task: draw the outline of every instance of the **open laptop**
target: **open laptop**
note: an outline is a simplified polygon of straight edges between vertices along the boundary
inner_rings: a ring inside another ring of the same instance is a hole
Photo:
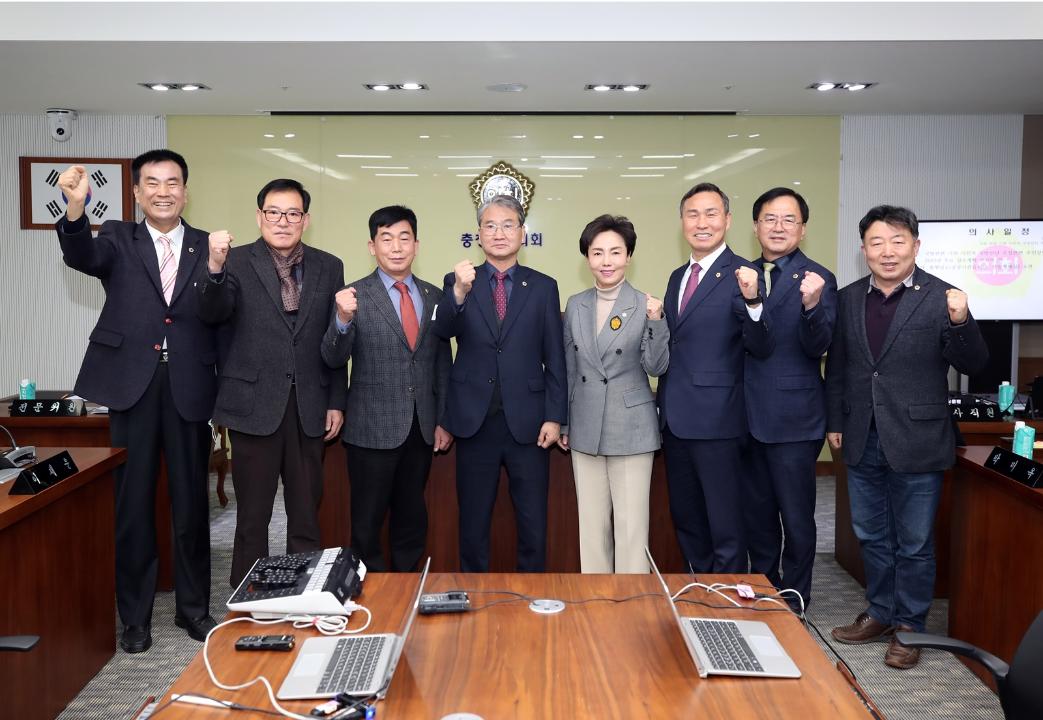
[[[647,546],[645,552],[651,566],[656,575],[700,677],[705,678],[709,675],[721,675],[775,678],[799,678],[802,674],[782,647],[767,624],[757,621],[680,617],[669,589]]]
[[[416,616],[431,562],[429,556],[420,575],[412,604],[407,608],[399,634],[347,635],[309,638],[302,645],[290,671],[280,688],[277,697],[282,700],[333,697],[342,692],[354,696],[384,698]]]

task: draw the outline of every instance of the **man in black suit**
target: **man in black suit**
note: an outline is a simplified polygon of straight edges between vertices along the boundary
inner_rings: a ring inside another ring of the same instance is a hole
[[[188,167],[182,156],[169,150],[152,150],[132,161],[133,192],[146,219],[141,223],[106,221],[95,239],[84,211],[89,185],[87,168],[73,165],[60,176],[58,184],[68,201],[66,215],[55,225],[66,265],[100,279],[106,291],[105,302],[89,343],[75,387],[76,394],[109,407],[112,446],[127,448],[126,463],[115,471],[115,532],[117,604],[123,627],[119,645],[128,653],[145,652],[152,644],[150,627],[158,566],[154,516],[156,480],[161,450],[167,467],[174,528],[175,623],[200,642],[215,624],[209,612],[210,562],[207,486],[210,434],[208,426],[216,390],[216,332],[197,318],[197,295],[188,287],[198,267],[204,264],[208,235],[187,225],[180,217],[187,200]]]
[[[237,515],[230,580],[235,588],[258,559],[268,556],[268,528],[280,476],[283,482],[287,525],[287,553],[297,553],[321,549],[318,511],[323,489],[322,462],[325,442],[336,437],[342,427],[346,374],[329,369],[321,358],[321,343],[334,308],[334,295],[343,285],[343,264],[336,256],[303,244],[302,237],[309,224],[310,195],[298,181],[278,178],[263,186],[257,197],[256,220],[262,236],[252,244],[231,249],[232,237],[226,230],[210,234],[207,268],[202,268],[198,284],[200,318],[209,323],[227,323],[230,340],[223,366],[213,421],[229,428],[234,457],[233,483],[236,491]]]
[[[460,261],[444,280],[443,296],[435,312],[434,332],[444,338],[456,337],[458,348],[451,373],[445,428],[457,438],[457,488],[459,507],[461,571],[486,572],[489,568],[489,533],[502,465],[507,469],[517,525],[517,566],[519,571],[542,571],[545,567],[549,457],[547,450],[556,443],[568,412],[563,330],[558,289],[554,279],[516,262],[524,235],[525,210],[513,196],[497,195],[483,203],[478,211],[479,237],[486,262],[476,267],[468,260]]]

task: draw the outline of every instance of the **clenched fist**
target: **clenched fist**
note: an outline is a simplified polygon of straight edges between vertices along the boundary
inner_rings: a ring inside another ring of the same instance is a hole
[[[755,268],[743,266],[736,269],[735,274],[739,288],[744,298],[751,299],[757,297],[759,290],[758,285],[759,273]]]
[[[472,287],[476,273],[473,263],[469,260],[463,260],[456,264],[454,268],[455,279],[453,288],[455,301],[457,305],[462,305]]]
[[[335,296],[335,301],[338,319],[343,323],[351,322],[357,311],[357,293],[355,287],[345,287],[337,292]]]
[[[647,319],[656,320],[663,318],[663,302],[649,294],[646,294],[646,309]]]
[[[817,305],[821,297],[821,294],[825,284],[825,280],[819,275],[812,271],[805,271],[805,275],[801,282],[799,290],[801,294],[803,307],[809,311]]]
[[[951,288],[946,291],[946,297],[948,313],[951,324],[956,325],[964,324],[968,317],[968,301],[966,293],[957,289]]]
[[[209,271],[214,274],[222,272],[232,243],[235,241],[233,237],[227,230],[221,230],[210,233],[208,242],[209,246],[208,267]]]
[[[81,165],[73,165],[64,171],[58,178],[57,185],[67,199],[67,208],[66,215],[68,220],[73,221],[82,216],[89,188],[88,176],[86,167]]]

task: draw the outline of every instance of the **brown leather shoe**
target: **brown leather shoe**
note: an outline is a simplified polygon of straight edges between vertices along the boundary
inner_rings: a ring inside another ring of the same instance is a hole
[[[867,612],[862,612],[852,624],[834,628],[831,632],[832,637],[841,643],[850,644],[863,644],[880,641],[893,634],[894,628],[878,621],[871,617]]]
[[[885,654],[884,662],[889,666],[899,669],[909,669],[915,666],[918,662],[920,655],[920,648],[909,647],[901,645],[894,636],[892,638]],[[898,631],[904,631],[913,632],[913,628],[904,625],[900,625],[895,629]]]

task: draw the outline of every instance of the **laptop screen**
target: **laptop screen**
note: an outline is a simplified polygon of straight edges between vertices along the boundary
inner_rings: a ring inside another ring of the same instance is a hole
[[[392,653],[384,683],[376,696],[381,699],[385,697],[406,642],[418,611],[420,599],[423,593],[432,558],[428,557],[423,568],[411,608],[407,611],[402,628],[394,641],[395,645]]]
[[[699,655],[688,634],[685,630],[682,619],[677,610],[675,602],[672,597],[668,587],[653,558],[647,546],[646,545],[645,550],[647,558],[660,584],[685,643],[700,676],[707,677],[707,671],[700,660]]]

